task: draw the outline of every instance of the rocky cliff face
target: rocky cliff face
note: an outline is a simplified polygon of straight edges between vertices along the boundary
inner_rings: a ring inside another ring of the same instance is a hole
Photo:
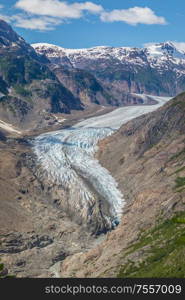
[[[79,97],[82,102],[85,106],[89,106],[92,103],[104,105],[118,105],[118,100],[108,93],[108,92],[92,74],[87,71],[83,70],[79,68],[75,68],[70,61],[63,50],[56,46],[52,46],[48,44],[44,44],[44,46],[38,47],[37,44],[32,44],[33,48],[35,48],[36,52],[43,57],[47,57],[50,62],[50,69],[54,72],[61,83],[67,88],[77,97]]]
[[[184,240],[185,218],[185,145],[185,94],[183,93],[168,103],[157,111],[135,119],[122,126],[117,133],[101,142],[98,156],[102,165],[107,167],[117,181],[127,203],[124,208],[122,221],[117,229],[108,234],[104,242],[90,251],[83,254],[77,254],[65,259],[61,266],[61,276],[96,277],[185,277],[183,255],[185,248]]]
[[[79,98],[84,105],[85,108],[91,107],[92,104],[107,106],[109,105],[114,106],[118,106],[119,104],[118,100],[110,95],[112,94],[108,92],[92,74],[84,70],[73,68],[66,68],[65,65],[55,64],[51,64],[50,69],[54,72],[58,79],[65,87],[71,91],[75,97]]]
[[[17,35],[7,23],[1,20],[0,23],[0,118],[13,124],[26,128],[41,126],[46,125],[48,116],[51,113],[70,113],[70,109],[83,110],[83,105],[79,98],[75,97],[72,93],[61,84],[53,72],[47,66],[48,62],[47,58],[37,54],[32,47],[25,42],[21,37]]]
[[[66,49],[52,45],[46,44],[34,44],[33,46],[38,53],[45,54],[50,61],[60,65],[64,61],[67,68],[73,67],[91,72],[110,93],[114,98],[127,104],[127,99],[126,97],[128,93],[144,93],[148,94],[173,96],[185,90],[185,56],[184,52],[176,48],[175,45],[170,42],[165,43],[151,45],[143,49],[124,47],[117,48],[111,47],[98,47],[87,49]]]

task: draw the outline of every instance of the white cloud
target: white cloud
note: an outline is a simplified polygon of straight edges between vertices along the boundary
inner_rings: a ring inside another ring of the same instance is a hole
[[[145,24],[149,25],[154,24],[159,24],[163,25],[167,23],[164,17],[157,16],[154,11],[147,7],[134,7],[132,8],[120,10],[113,10],[109,12],[104,11],[101,15],[101,20],[105,22],[112,22],[121,21],[130,24],[130,25]]]
[[[55,29],[55,26],[59,25],[61,22],[61,21],[55,18],[47,17],[27,17],[23,15],[17,15],[11,18],[14,22],[14,25],[17,27],[34,30],[46,31]]]
[[[0,19],[1,19],[7,22],[11,22],[11,19],[12,17],[4,14],[0,14]],[[1,10],[5,7],[3,5],[0,5],[0,10]]]
[[[12,17],[6,15],[0,14],[0,19],[6,21],[7,22],[11,22],[12,18]]]
[[[56,17],[64,19],[69,18],[80,18],[83,16],[83,12],[86,11],[90,13],[100,13],[103,9],[101,5],[97,5],[91,2],[79,3],[68,4],[67,2],[56,0],[19,0],[15,5],[15,7],[24,10],[25,12],[37,15],[42,15],[47,16]]]
[[[15,4],[15,8],[23,10],[25,15],[21,14],[15,16],[14,20],[16,21],[14,26],[30,29],[46,30],[50,30],[54,29],[57,25],[61,24],[64,20],[71,19],[78,19],[83,17],[85,11],[94,14],[98,14],[103,11],[102,5],[97,5],[91,2],[78,3],[76,2],[72,4],[68,4],[67,2],[56,0],[20,0]]]
[[[70,3],[66,1],[58,0],[17,0],[14,7],[20,11],[12,16],[8,16],[3,14],[0,17],[1,18],[8,22],[12,22],[15,26],[29,29],[42,30],[50,30],[55,29],[56,26],[68,20],[73,19],[79,19],[83,17],[87,14],[93,14],[98,15],[101,21],[106,22],[114,22],[119,21],[127,23],[131,25],[144,24],[160,24],[162,25],[167,24],[165,18],[161,16],[157,16],[154,11],[147,7],[133,7],[128,9],[124,9],[120,10],[116,9],[111,11],[108,11],[101,6],[89,1],[83,2],[78,2]],[[0,5],[0,9],[2,9],[4,5]]]
[[[8,16],[3,14],[0,14],[0,19],[1,19],[7,22],[10,22],[11,18],[11,17]],[[4,8],[4,6],[2,5],[0,5],[0,10]]]

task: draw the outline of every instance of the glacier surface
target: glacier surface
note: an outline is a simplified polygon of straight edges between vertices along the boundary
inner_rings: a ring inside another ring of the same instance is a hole
[[[68,199],[71,208],[74,214],[79,214],[82,219],[89,222],[93,214],[93,210],[95,206],[95,202],[99,201],[99,207],[102,217],[106,223],[107,228],[111,228],[118,224],[120,220],[124,203],[124,198],[118,187],[117,183],[108,170],[101,166],[97,159],[94,158],[94,155],[97,150],[97,143],[102,139],[114,133],[122,125],[128,121],[143,114],[153,111],[167,102],[170,98],[166,97],[148,96],[159,102],[155,105],[122,107],[104,115],[87,119],[78,123],[74,126],[70,128],[54,132],[45,133],[35,138],[34,143],[34,151],[37,157],[38,162],[48,180],[68,191]],[[139,95],[142,97],[148,97],[145,95]]]

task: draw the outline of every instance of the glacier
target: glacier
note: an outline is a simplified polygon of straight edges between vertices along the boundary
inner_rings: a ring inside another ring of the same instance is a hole
[[[104,219],[105,227],[109,229],[114,228],[120,221],[125,202],[123,194],[119,191],[118,184],[107,169],[101,166],[97,159],[94,158],[95,154],[98,149],[97,145],[99,141],[111,135],[125,123],[130,120],[146,113],[152,112],[167,102],[171,98],[143,95],[139,97],[149,97],[159,102],[155,105],[131,106],[118,108],[111,112],[98,117],[94,117],[84,120],[69,128],[57,131],[42,134],[35,138],[33,144],[34,152],[37,158],[37,162],[48,181],[65,189],[68,194],[68,204],[72,213],[78,215],[86,224],[91,222],[95,211],[98,207],[100,219]]]

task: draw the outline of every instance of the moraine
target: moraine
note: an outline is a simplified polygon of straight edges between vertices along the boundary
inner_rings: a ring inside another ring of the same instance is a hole
[[[68,191],[68,199],[72,214],[77,215],[84,223],[91,224],[94,213],[99,215],[97,222],[103,222],[103,227],[105,231],[115,227],[119,223],[124,205],[124,197],[118,189],[118,185],[107,169],[103,168],[94,157],[96,151],[98,150],[97,143],[104,138],[112,134],[126,122],[143,114],[151,112],[155,110],[167,102],[171,98],[167,97],[148,96],[159,103],[155,105],[122,107],[115,110],[102,116],[90,118],[81,122],[70,128],[54,132],[43,134],[37,137],[34,142],[34,151],[37,157],[38,163],[45,177],[52,183],[59,186]],[[143,95],[143,98],[147,96]]]

